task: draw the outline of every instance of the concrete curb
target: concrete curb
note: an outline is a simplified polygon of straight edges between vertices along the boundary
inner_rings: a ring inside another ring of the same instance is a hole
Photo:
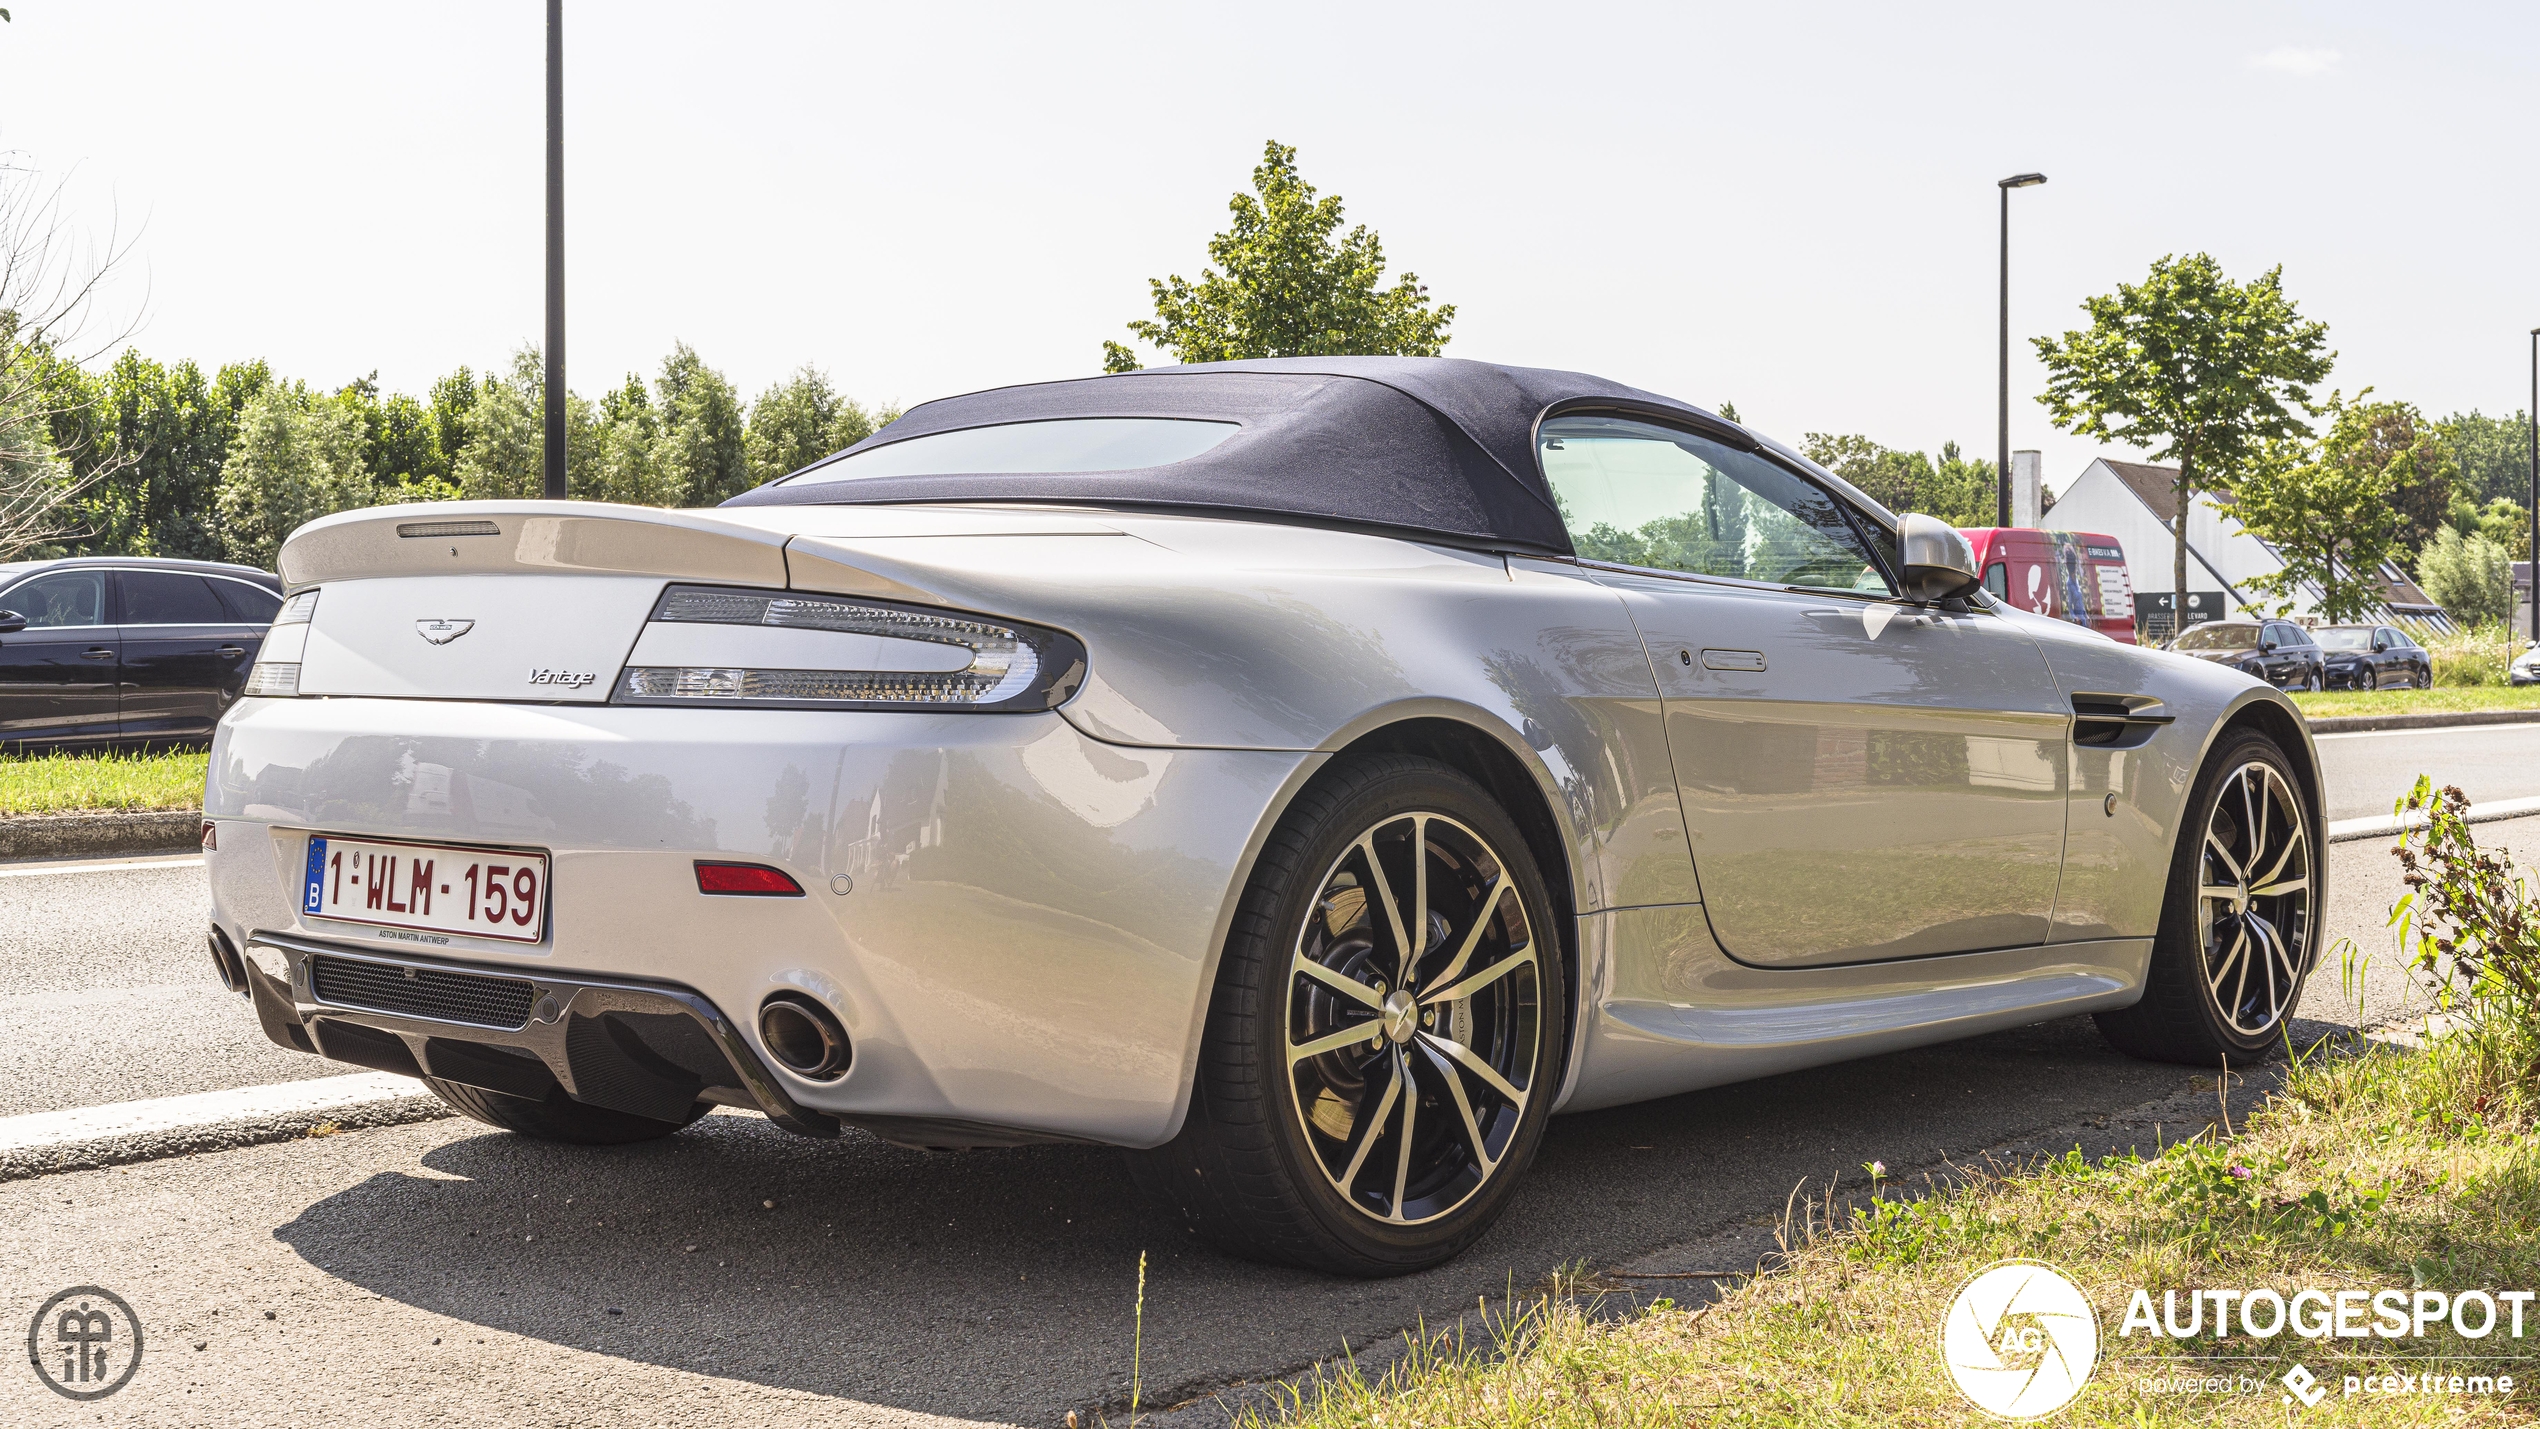
[[[87,1141],[0,1150],[0,1183],[66,1172],[87,1170],[303,1138],[327,1125],[345,1131],[392,1126],[451,1117],[451,1109],[419,1085],[414,1095],[197,1125],[166,1128]]]
[[[196,850],[200,845],[202,817],[196,809],[43,815],[0,819],[0,861],[64,857],[113,857]]]
[[[2309,729],[2315,734],[2368,732],[2506,724],[2540,723],[2540,708],[2527,709],[2329,717],[2308,720]]]
[[[2336,842],[2381,837],[2394,837],[2405,829],[2422,828],[2430,821],[2421,809],[2403,822],[2391,816],[2371,816],[2330,822],[2326,840]],[[2464,820],[2473,824],[2521,818],[2540,814],[2540,797],[2488,801],[2470,806]]]

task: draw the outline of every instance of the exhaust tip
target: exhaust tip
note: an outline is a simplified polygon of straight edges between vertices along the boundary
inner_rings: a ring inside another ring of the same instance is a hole
[[[769,998],[759,1012],[758,1025],[762,1041],[772,1056],[789,1070],[810,1080],[833,1080],[846,1072],[851,1058],[851,1048],[844,1027],[827,1007],[802,993],[779,993]]]
[[[207,939],[216,974],[225,990],[237,994],[245,994],[249,991],[243,961],[223,929],[215,923],[209,930]]]

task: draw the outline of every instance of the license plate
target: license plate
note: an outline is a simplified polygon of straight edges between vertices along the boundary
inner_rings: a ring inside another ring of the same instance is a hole
[[[534,943],[542,938],[549,863],[544,854],[312,835],[307,854],[302,912],[307,916],[394,928]]]

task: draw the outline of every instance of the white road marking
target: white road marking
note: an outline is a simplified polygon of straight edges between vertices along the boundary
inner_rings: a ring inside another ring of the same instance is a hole
[[[14,867],[0,866],[0,877],[40,876],[151,868],[200,867],[204,861],[201,855],[183,855],[143,856],[105,861],[25,865]]]
[[[0,1118],[0,1153],[212,1126],[293,1113],[329,1110],[432,1094],[417,1079],[388,1073],[372,1072]]]
[[[2331,842],[2397,834],[2404,825],[2387,814],[2333,821],[2328,824],[2328,838]],[[2540,814],[2540,796],[2480,802],[2469,807],[2467,817],[2470,822],[2485,822]],[[2419,810],[2410,815],[2403,827],[2421,828],[2427,821],[2425,811]]]
[[[2540,722],[2469,724],[2366,731],[2343,731],[2314,733],[2314,741],[2400,736],[2431,736],[2475,732],[2527,732],[2540,728]]]

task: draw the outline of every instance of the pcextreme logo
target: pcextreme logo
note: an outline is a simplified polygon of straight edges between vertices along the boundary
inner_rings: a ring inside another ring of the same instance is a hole
[[[2004,1261],[1981,1272],[1961,1286],[1945,1314],[1940,1335],[1941,1356],[1958,1390],[1973,1406],[1991,1416],[2014,1421],[2041,1418],[2067,1405],[2089,1379],[2098,1359],[2098,1325],[2095,1312],[2079,1288],[2053,1266],[2031,1261]]]

